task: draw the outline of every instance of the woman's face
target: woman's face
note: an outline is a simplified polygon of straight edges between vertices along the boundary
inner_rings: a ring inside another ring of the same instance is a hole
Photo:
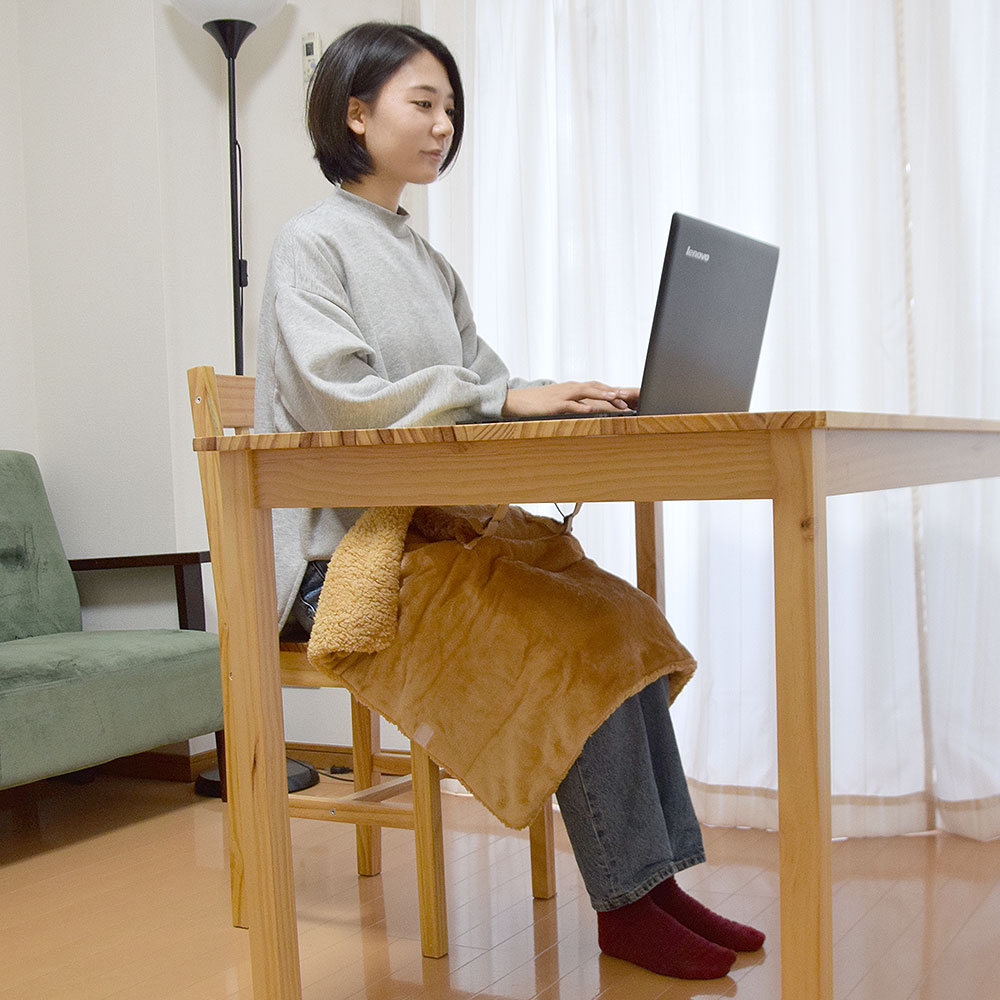
[[[348,125],[359,138],[371,158],[378,179],[403,185],[409,183],[426,184],[435,180],[451,145],[453,134],[454,97],[445,67],[426,50],[421,50],[400,67],[384,84],[372,106],[352,96],[348,110]]]

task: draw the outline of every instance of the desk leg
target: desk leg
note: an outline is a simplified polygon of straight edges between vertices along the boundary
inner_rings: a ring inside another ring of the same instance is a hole
[[[638,502],[634,503],[635,511],[637,587],[657,602],[661,610],[665,611],[663,548],[662,502]]]
[[[772,435],[776,484],[773,508],[775,589],[781,927],[782,1000],[833,1000],[831,861],[829,683],[827,607],[825,443],[822,433],[807,430]]]
[[[220,453],[220,484],[227,517],[223,518],[221,553],[214,572],[221,574],[220,639],[230,675],[229,793],[238,810],[247,892],[246,914],[249,930],[254,1000],[301,1000],[301,987],[293,878],[278,654],[271,511],[253,507],[252,452]]]

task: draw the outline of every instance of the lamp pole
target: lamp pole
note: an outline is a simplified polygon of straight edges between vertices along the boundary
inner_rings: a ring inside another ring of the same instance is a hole
[[[235,374],[244,374],[243,327],[243,289],[248,285],[247,264],[242,254],[241,215],[242,186],[240,149],[237,138],[235,60],[242,43],[256,27],[273,17],[285,5],[285,0],[172,0],[173,5],[191,22],[204,28],[219,44],[227,61],[228,94],[230,194]]]
[[[237,53],[244,40],[255,28],[254,24],[241,20],[225,19],[206,22],[203,27],[220,45],[227,61],[228,91],[230,197],[231,219],[234,335],[235,373],[241,376],[244,372],[243,321],[243,290],[248,284],[247,263],[242,256],[240,205],[240,171],[236,116],[236,82],[235,69]]]

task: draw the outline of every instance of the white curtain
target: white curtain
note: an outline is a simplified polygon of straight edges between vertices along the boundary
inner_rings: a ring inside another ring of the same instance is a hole
[[[639,377],[670,215],[680,210],[775,243],[783,250],[753,402],[753,409],[848,409],[1000,417],[1000,6],[992,0],[857,0],[793,4],[754,0],[422,0],[421,23],[451,44],[463,65],[469,98],[466,147],[452,175],[429,190],[429,233],[466,279],[482,332],[518,374],[634,383]],[[829,505],[834,824],[837,835],[887,835],[938,827],[984,839],[1000,834],[1000,488],[996,481],[836,498]],[[777,821],[770,506],[760,502],[666,505],[667,613],[702,665],[673,712],[700,816],[709,823],[774,827]],[[592,556],[618,573],[633,574],[631,510],[612,506],[587,508],[576,524]]]

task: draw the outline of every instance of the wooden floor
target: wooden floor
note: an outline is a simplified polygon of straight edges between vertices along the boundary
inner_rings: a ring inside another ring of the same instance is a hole
[[[424,960],[419,949],[412,839],[405,832],[386,830],[383,876],[359,880],[355,873],[353,828],[293,819],[292,824],[305,1000],[508,998],[550,1000],[644,1000],[705,997],[778,998],[777,836],[756,831],[705,829],[709,863],[682,874],[680,881],[695,895],[728,915],[757,924],[769,934],[763,953],[741,957],[728,977],[703,984],[666,979],[599,955],[594,920],[561,827],[557,841],[558,895],[548,902],[531,901],[527,837],[506,831],[467,797],[444,796],[451,952],[444,960]],[[251,996],[247,934],[230,926],[220,802],[195,797],[190,786],[102,776],[85,787],[50,781],[0,794],[0,1000],[210,1000]],[[834,844],[836,996],[842,1000],[959,1000],[1000,996],[1000,846],[940,835]]]

